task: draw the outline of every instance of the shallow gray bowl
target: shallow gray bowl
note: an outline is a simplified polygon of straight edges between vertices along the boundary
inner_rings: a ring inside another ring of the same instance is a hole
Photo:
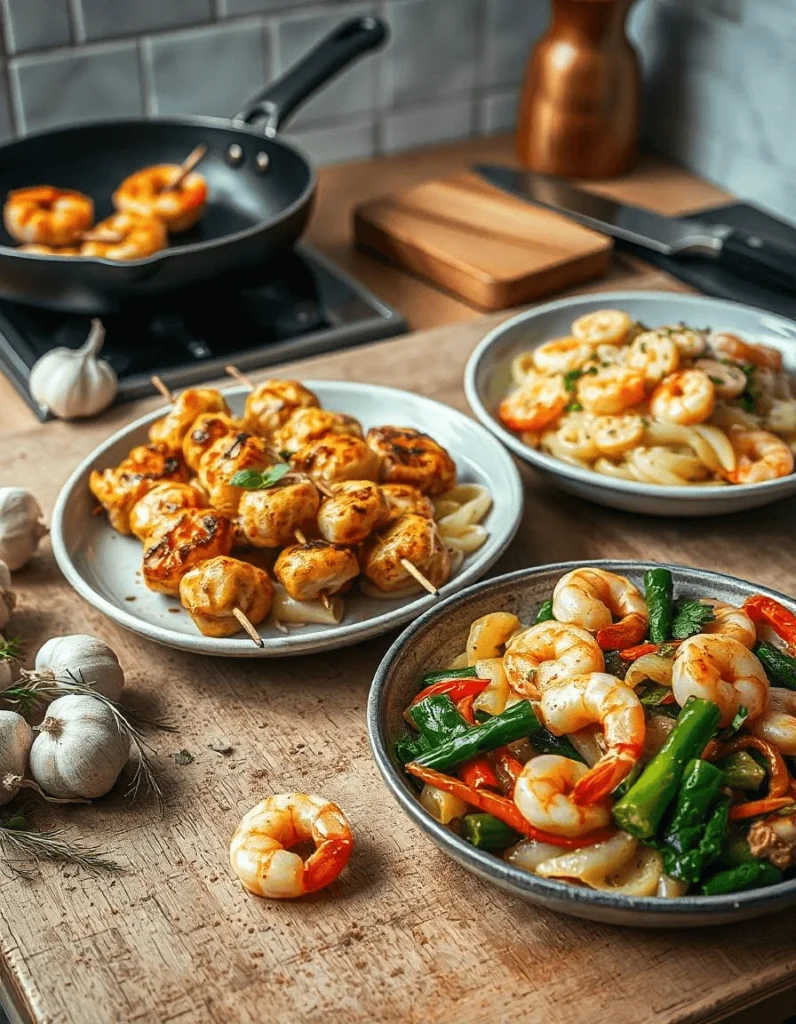
[[[796,904],[796,878],[762,889],[715,897],[688,896],[674,899],[628,897],[574,886],[542,878],[515,867],[489,853],[477,849],[432,818],[419,803],[415,790],[393,755],[394,742],[406,728],[401,714],[417,692],[421,675],[445,666],[464,648],[471,621],[489,612],[502,609],[513,612],[524,622],[532,621],[540,603],[549,597],[557,580],[566,572],[581,565],[598,566],[626,575],[640,586],[647,563],[601,560],[586,562],[569,562],[515,572],[470,587],[426,612],[394,642],[377,671],[368,702],[367,723],[373,755],[390,791],[408,815],[447,855],[486,882],[493,883],[513,895],[555,911],[603,922],[641,927],[692,927],[723,924],[752,918]],[[726,575],[671,565],[677,595],[688,597],[711,596],[735,605],[754,592],[771,595],[796,612],[796,603],[782,595]]]
[[[679,321],[734,332],[746,340],[763,342],[783,351],[784,365],[792,373],[796,372],[796,322],[759,309],[719,299],[668,292],[627,292],[602,293],[563,299],[539,305],[504,322],[487,335],[472,354],[466,366],[464,386],[468,402],[476,416],[514,454],[551,478],[561,489],[606,506],[645,514],[671,516],[703,516],[731,513],[763,505],[796,493],[796,474],[761,483],[720,487],[699,485],[670,487],[612,478],[588,469],[572,465],[543,452],[532,449],[500,422],[495,411],[511,386],[510,366],[514,357],[551,339],[571,334],[571,323],[579,316],[605,307],[625,310],[631,317],[652,327]]]

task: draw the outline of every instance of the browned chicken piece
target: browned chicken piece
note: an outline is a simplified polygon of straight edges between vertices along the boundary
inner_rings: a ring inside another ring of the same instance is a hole
[[[130,513],[135,504],[149,491],[159,484],[168,481],[187,482],[187,471],[181,459],[162,444],[149,444],[135,447],[118,466],[101,471],[93,470],[89,480],[89,489],[105,510],[112,526],[119,532],[126,535],[131,534]]]
[[[166,529],[157,532],[152,544],[145,549],[143,559],[143,580],[150,590],[170,595],[178,595],[182,576],[190,569],[207,559],[229,554],[232,543],[232,527],[229,518],[211,509],[189,509],[170,518]]]
[[[284,548],[274,566],[274,576],[285,588],[290,596],[297,600],[304,601],[316,600],[323,594],[330,596],[343,590],[359,573],[359,565],[356,555],[350,549],[339,547],[322,540],[312,540],[304,544],[297,544]]]
[[[233,613],[236,609],[242,612],[253,626],[258,625],[269,613],[273,602],[274,590],[272,582],[265,571],[251,564],[226,556],[218,556],[207,560],[189,571],[182,577],[179,588],[180,600],[203,635],[214,637],[229,637],[240,631],[241,625]]]
[[[434,515],[434,506],[430,498],[415,487],[407,484],[382,484],[381,489],[388,503],[389,509],[389,523],[394,522],[406,513],[414,513],[430,520]]]
[[[308,443],[298,450],[291,458],[291,463],[296,470],[307,474],[327,488],[335,483],[347,480],[377,480],[379,472],[379,458],[362,439],[347,435],[330,435],[318,441]]]
[[[236,516],[243,489],[229,483],[238,471],[250,469],[262,471],[271,467],[278,459],[264,440],[244,432],[221,437],[206,451],[200,462],[198,476],[212,506],[230,517]]]
[[[363,434],[361,426],[356,419],[345,414],[313,407],[305,407],[294,410],[284,424],[273,433],[273,446],[281,453],[286,453],[285,457],[296,452],[304,445],[332,434],[342,434],[362,438]]]
[[[323,501],[317,516],[318,530],[323,538],[332,543],[352,546],[361,543],[374,531],[387,523],[389,515],[389,506],[380,486],[369,480],[346,481],[332,485],[332,496]]]
[[[382,426],[368,430],[367,443],[380,459],[381,468],[379,480],[386,483],[409,484],[430,495],[437,495],[452,488],[456,482],[456,467],[448,452],[428,435],[407,427]]]
[[[442,586],[450,576],[451,568],[450,556],[433,520],[408,512],[380,534],[375,534],[366,542],[362,555],[362,572],[380,590],[388,593],[422,588],[401,563],[402,558],[408,560],[436,587]]]
[[[296,530],[306,531],[313,524],[320,505],[320,494],[311,480],[300,480],[265,489],[249,490],[242,495],[238,510],[237,525],[244,540],[255,547],[276,548],[293,543],[296,538]]]
[[[207,412],[199,415],[186,433],[182,445],[183,456],[188,466],[196,472],[203,456],[218,439],[227,436],[237,434],[241,429],[239,423],[226,412]]]
[[[246,431],[257,435],[270,438],[275,430],[282,426],[297,408],[306,407],[318,407],[320,404],[317,396],[299,382],[294,380],[271,379],[261,382],[246,398],[243,424]]]
[[[188,508],[206,508],[206,501],[189,483],[167,482],[156,485],[132,507],[129,519],[131,531],[138,539],[144,542],[157,531],[166,519]]]
[[[152,442],[166,445],[172,451],[181,452],[184,438],[198,416],[204,413],[229,413],[230,411],[222,394],[217,389],[203,388],[189,388],[180,393],[175,399],[168,414],[153,423],[149,430],[149,437]]]

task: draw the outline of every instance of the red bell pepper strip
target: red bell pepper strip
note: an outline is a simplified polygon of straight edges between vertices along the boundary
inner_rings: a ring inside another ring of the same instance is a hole
[[[619,651],[619,656],[623,661],[632,662],[648,654],[654,654],[660,652],[660,645],[648,642],[631,647]],[[676,647],[682,642],[678,640],[673,640],[666,643],[666,647]]]
[[[791,779],[785,762],[779,750],[769,742],[755,736],[743,735],[725,742],[712,743],[704,749],[702,757],[710,760],[723,758],[738,751],[751,748],[756,750],[764,756],[768,762],[769,782],[769,797],[782,797],[789,791],[791,784]]]
[[[796,616],[778,601],[760,594],[755,594],[744,600],[743,609],[755,623],[763,622],[772,626],[775,631],[788,645],[792,652],[796,651]]]
[[[405,766],[406,771],[434,787],[457,796],[472,806],[491,814],[521,834],[532,839],[569,849],[581,848],[603,841],[613,835],[615,830],[611,829],[596,830],[580,837],[567,837],[550,834],[531,825],[520,812],[512,800],[484,789],[479,790],[468,786],[460,780],[412,762]]]
[[[783,797],[769,797],[754,801],[736,804],[729,808],[729,821],[736,821],[769,814],[789,806],[796,806],[796,796],[787,796]]]
[[[462,782],[476,789],[489,788],[501,790],[500,781],[487,755],[479,755],[463,764],[458,768],[457,773]]]
[[[596,638],[598,645],[604,650],[623,650],[640,643],[644,637],[647,629],[646,619],[639,613],[631,613],[618,622],[597,631]]]
[[[414,697],[409,707],[412,707],[430,695],[445,694],[449,695],[452,701],[456,703],[471,695],[476,696],[489,685],[490,679],[472,678],[459,679],[444,680],[427,687]]]
[[[456,705],[457,709],[461,715],[470,725],[474,726],[477,724],[474,716],[473,705],[476,694],[471,694],[460,700]]]

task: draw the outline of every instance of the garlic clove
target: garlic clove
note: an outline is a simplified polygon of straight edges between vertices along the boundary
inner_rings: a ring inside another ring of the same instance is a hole
[[[118,391],[118,378],[108,362],[98,357],[104,341],[104,328],[100,320],[94,318],[86,343],[77,350],[61,347],[46,352],[34,365],[29,376],[29,390],[36,402],[54,416],[65,419],[85,418],[96,415],[112,403]]]
[[[1,487],[0,492],[0,559],[12,573],[23,567],[35,552],[41,539],[48,531],[42,520],[43,514],[35,497],[23,488],[15,487]]]
[[[114,652],[107,644],[90,635],[69,635],[49,639],[39,650],[35,658],[34,671],[42,677],[47,672],[56,683],[76,683],[88,686],[112,701],[119,701],[124,685],[124,673]]]
[[[29,725],[22,716],[12,711],[0,710],[0,806],[7,804],[17,793],[20,787],[19,781],[27,772],[29,755],[33,741],[33,733]]]

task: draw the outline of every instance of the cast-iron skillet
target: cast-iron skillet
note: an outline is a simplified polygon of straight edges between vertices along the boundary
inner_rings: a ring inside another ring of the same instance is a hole
[[[40,184],[76,189],[93,197],[98,220],[112,213],[110,194],[123,179],[135,170],[154,163],[180,163],[195,146],[203,142],[209,149],[198,169],[208,179],[209,199],[205,217],[191,231],[171,237],[169,248],[145,259],[128,262],[28,254],[12,249],[13,241],[0,227],[0,297],[38,306],[78,313],[97,314],[115,311],[134,301],[194,287],[205,281],[242,273],[292,245],[302,232],[309,217],[316,186],[315,174],[304,154],[274,135],[296,107],[357,57],[381,45],[387,37],[387,26],[377,18],[361,17],[344,21],[301,61],[250,101],[231,121],[208,117],[129,119],[85,124],[34,134],[0,147],[0,202],[11,189]]]

